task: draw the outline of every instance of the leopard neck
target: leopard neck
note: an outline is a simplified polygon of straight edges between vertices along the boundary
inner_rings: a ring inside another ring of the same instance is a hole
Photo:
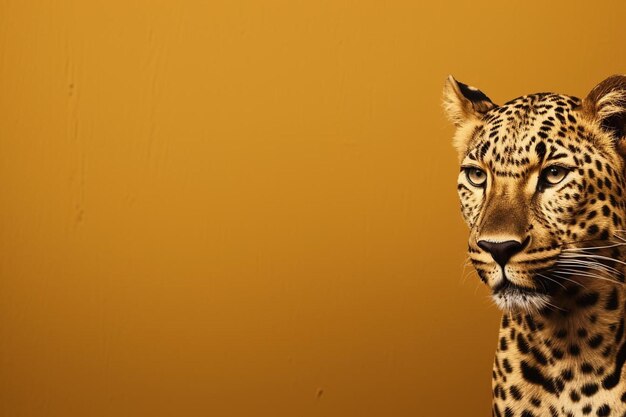
[[[532,389],[538,398],[543,395],[560,395],[571,380],[591,391],[602,389],[611,389],[621,383],[623,365],[626,361],[626,350],[624,322],[626,301],[626,294],[622,283],[582,277],[575,284],[571,283],[555,293],[551,300],[553,306],[534,313],[508,312],[502,318],[494,367],[494,394],[496,398],[502,394],[499,382],[508,379],[516,379]]]

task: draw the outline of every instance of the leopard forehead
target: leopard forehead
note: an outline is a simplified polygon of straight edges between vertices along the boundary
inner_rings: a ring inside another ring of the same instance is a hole
[[[472,228],[478,226],[478,232],[486,229],[485,224],[501,223],[497,229],[515,229],[512,223],[538,217],[546,219],[546,224],[536,229],[534,234],[538,235],[542,230],[550,234],[570,237],[568,233],[581,234],[568,226],[576,224],[575,217],[584,215],[586,210],[600,202],[610,199],[609,211],[617,207],[622,208],[623,163],[611,139],[586,118],[580,110],[582,101],[576,97],[552,93],[537,93],[523,96],[491,109],[466,132],[467,149],[463,161],[463,166],[474,165],[490,173],[491,177],[484,195],[460,179],[459,190],[464,216]],[[555,164],[565,165],[570,170],[575,170],[563,187],[557,187],[558,193],[550,192],[541,204],[525,194],[525,187],[533,187],[541,170]],[[502,206],[506,216],[498,216],[495,212],[484,213],[486,202],[494,192],[500,196],[489,204]],[[517,227],[532,227],[532,222]],[[513,198],[514,194],[528,197]],[[532,210],[532,216],[524,213]]]
[[[525,176],[534,164],[570,156],[574,165],[582,165],[583,158],[589,160],[592,155],[599,155],[613,162],[613,153],[610,145],[592,124],[586,122],[580,111],[581,100],[576,97],[551,93],[540,93],[519,97],[491,110],[485,114],[481,122],[476,124],[469,133],[464,160],[479,162],[489,168],[495,176],[519,178]]]

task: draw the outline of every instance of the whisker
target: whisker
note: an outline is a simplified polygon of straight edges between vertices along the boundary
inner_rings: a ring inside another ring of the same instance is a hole
[[[622,272],[612,267],[593,261],[588,261],[580,259],[570,258],[572,259],[556,261],[556,264],[563,265],[579,265],[587,267],[591,269],[599,270],[600,271],[604,271],[608,273],[614,273],[620,275],[624,274]]]
[[[561,276],[557,273],[556,272],[552,272],[552,275],[554,275],[559,279],[561,279],[572,283],[578,285],[584,289],[587,290],[588,288],[583,284],[579,282],[563,276]]]
[[[600,255],[593,255],[589,254],[591,255],[585,255],[585,257],[597,259],[601,259],[610,261],[618,263],[623,265],[626,266],[626,262],[616,259],[613,258]]]
[[[582,239],[584,240],[572,241],[564,242],[556,246],[564,247],[563,246],[586,243],[593,242],[603,243],[610,242],[615,243],[610,240],[606,239]]]
[[[544,299],[544,303],[548,306],[555,309],[565,312],[567,311],[566,309],[562,308],[559,307],[545,300]]]
[[[590,250],[597,250],[616,247],[622,246],[626,245],[626,241],[625,243],[615,243],[610,245],[600,246],[590,247],[570,248],[566,248],[561,251],[565,252],[582,252]]]
[[[566,289],[566,287],[561,283],[560,283],[554,279],[542,274],[538,273],[537,274],[537,275],[546,279],[559,285],[564,289]]]
[[[613,258],[595,254],[583,253],[575,254],[569,253],[567,254],[561,254],[558,261],[564,260],[567,261],[577,261],[597,264],[607,268],[609,268],[617,272],[622,272],[602,261],[602,260],[619,261]]]
[[[624,242],[626,242],[626,239],[623,237],[617,234],[618,233],[626,233],[626,231],[624,230],[617,230],[614,232],[614,236]]]
[[[574,270],[566,269],[568,270],[559,270],[559,274],[565,274],[575,276],[582,276],[601,280],[613,283],[613,284],[617,284],[624,285],[624,283],[622,283],[617,280],[611,279],[608,277],[604,277],[596,274],[592,274]]]

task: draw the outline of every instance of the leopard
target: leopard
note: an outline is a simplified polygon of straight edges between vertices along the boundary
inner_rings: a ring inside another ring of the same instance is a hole
[[[448,76],[443,89],[443,111],[454,127],[452,142],[460,161],[457,189],[462,217],[469,228],[467,255],[478,279],[487,286],[488,295],[501,312],[491,379],[491,413],[493,417],[626,416],[626,288],[626,233],[623,228],[626,218],[626,75],[611,75],[591,89],[585,98],[549,92],[528,94],[498,105],[479,89]]]

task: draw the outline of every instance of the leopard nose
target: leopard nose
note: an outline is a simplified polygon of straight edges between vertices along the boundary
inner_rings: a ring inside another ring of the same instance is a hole
[[[499,242],[495,242],[484,240],[477,241],[477,244],[480,248],[491,254],[492,258],[502,267],[504,267],[511,257],[522,250],[527,244],[529,239],[527,238],[523,243],[516,240],[511,240]]]

